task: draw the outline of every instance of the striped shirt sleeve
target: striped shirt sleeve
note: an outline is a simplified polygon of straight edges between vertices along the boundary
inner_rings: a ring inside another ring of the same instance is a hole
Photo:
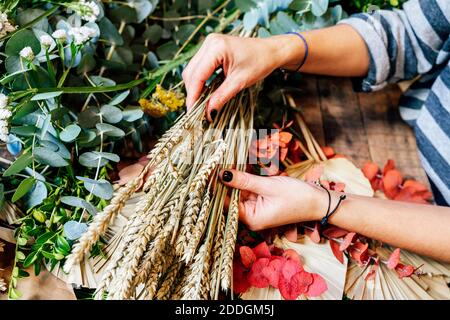
[[[351,26],[357,30],[366,43],[370,56],[370,65],[368,74],[359,84],[360,89],[364,91],[374,91],[382,88],[388,83],[394,83],[401,80],[412,79],[417,76],[428,72],[438,65],[446,60],[442,52],[444,44],[450,34],[450,0],[410,0],[403,5],[403,10],[380,10],[373,13],[362,13],[354,15],[340,22]]]

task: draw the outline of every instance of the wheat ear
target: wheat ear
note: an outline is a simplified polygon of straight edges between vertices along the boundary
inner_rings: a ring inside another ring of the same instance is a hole
[[[228,213],[228,219],[225,234],[225,251],[223,256],[221,275],[221,285],[224,290],[228,290],[230,286],[232,275],[233,258],[234,254],[238,225],[238,213],[239,203],[238,203],[240,194],[239,190],[233,189],[232,193],[232,197]]]

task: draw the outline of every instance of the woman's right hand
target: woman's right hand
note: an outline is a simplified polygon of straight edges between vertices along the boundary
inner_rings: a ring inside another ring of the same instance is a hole
[[[266,77],[276,69],[282,67],[286,69],[295,69],[303,57],[304,51],[303,45],[296,35],[283,35],[266,38],[246,38],[217,34],[209,34],[202,46],[186,67],[183,73],[183,78],[187,93],[186,105],[189,111],[200,96],[206,80],[221,66],[225,76],[225,80],[217,90],[211,96],[206,109],[206,114],[209,121],[218,113],[225,103],[235,96],[239,91],[252,85]]]

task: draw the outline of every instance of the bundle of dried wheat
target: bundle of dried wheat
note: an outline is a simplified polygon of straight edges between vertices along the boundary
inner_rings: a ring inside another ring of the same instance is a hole
[[[228,290],[231,283],[232,265],[238,222],[238,208],[239,190],[230,190],[219,182],[217,176],[220,169],[235,167],[241,170],[245,169],[253,122],[253,115],[258,87],[253,87],[242,92],[226,105],[213,124],[204,121],[204,110],[209,95],[204,96],[190,113],[183,116],[161,139],[149,155],[150,160],[141,175],[120,189],[103,212],[97,215],[66,261],[65,270],[69,271],[87,260],[87,255],[96,241],[107,232],[108,228],[122,210],[129,200],[135,203],[134,210],[120,234],[114,236],[114,250],[103,272],[102,279],[97,289],[97,298],[106,294],[108,299],[166,299],[170,298],[197,299],[218,298],[219,289]],[[135,194],[145,175],[152,171],[144,185],[143,192],[139,197]],[[227,213],[224,208],[227,195],[230,197]]]

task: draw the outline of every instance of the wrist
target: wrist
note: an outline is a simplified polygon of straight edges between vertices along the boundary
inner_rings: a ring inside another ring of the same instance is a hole
[[[304,44],[298,36],[294,34],[288,34],[284,35],[280,35],[267,38],[272,48],[273,56],[276,63],[276,68],[280,68],[293,71],[297,70],[297,69],[305,57],[306,49]]]

